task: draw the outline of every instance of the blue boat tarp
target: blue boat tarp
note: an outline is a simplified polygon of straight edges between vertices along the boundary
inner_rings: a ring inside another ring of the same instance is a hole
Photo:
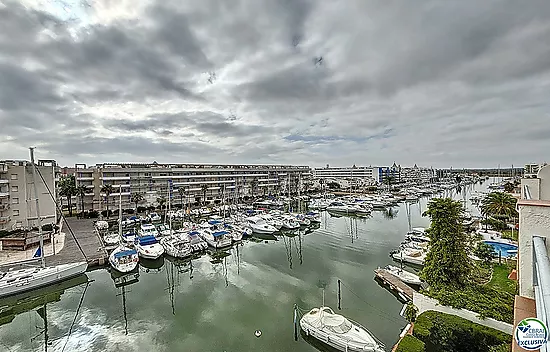
[[[215,225],[223,223],[219,220],[210,220],[207,222],[211,225]]]
[[[147,236],[140,237],[139,240],[139,244],[142,245],[149,245],[153,244],[158,243],[157,239],[152,235],[145,235]]]
[[[212,234],[214,237],[218,237],[228,234],[228,232],[226,231],[219,231],[215,232]]]
[[[316,213],[314,212],[309,212],[305,215],[316,215]]]
[[[137,251],[135,250],[126,250],[124,251],[123,251],[115,253],[114,257],[117,258],[119,258],[127,256],[131,256],[137,254]]]
[[[199,235],[199,232],[197,231],[193,231],[188,233],[190,234],[188,235],[194,236]]]
[[[121,236],[126,237],[130,236],[134,236],[137,234],[134,232],[127,232],[129,233],[125,233]]]

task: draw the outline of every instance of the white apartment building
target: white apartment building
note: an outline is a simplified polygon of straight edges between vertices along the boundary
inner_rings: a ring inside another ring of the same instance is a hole
[[[525,164],[524,169],[524,177],[531,178],[536,178],[539,171],[543,166],[547,165],[546,163],[540,164],[534,163],[530,163],[532,164]]]
[[[353,167],[330,167],[328,166],[324,168],[314,168],[312,171],[314,178],[335,179],[335,180],[340,179],[369,179],[375,182],[379,182],[380,178],[380,167],[351,166]]]
[[[30,162],[18,160],[0,160],[0,231],[7,231],[19,228],[31,228],[37,226],[36,204],[33,185],[34,181],[33,176],[33,168]],[[55,161],[47,160],[39,160],[37,163],[37,168],[44,179],[46,185],[38,175],[36,180],[41,216],[43,223],[52,223],[56,222],[56,209],[55,200],[56,194],[55,181],[56,165]],[[48,189],[52,192],[53,197],[49,195]]]
[[[206,189],[206,201],[209,202],[221,199],[224,192],[226,198],[239,198],[252,195],[264,195],[286,193],[297,193],[299,184],[302,192],[306,188],[312,172],[308,166],[276,165],[243,165],[201,164],[144,164],[132,163],[108,164],[104,163],[89,167],[84,164],[76,164],[74,170],[77,186],[86,186],[89,190],[84,198],[84,210],[102,210],[106,208],[108,202],[111,209],[118,204],[118,199],[121,194],[123,208],[132,208],[136,205],[130,200],[133,193],[141,193],[146,200],[138,205],[154,205],[159,197],[168,197],[170,187],[172,190],[172,204],[178,205],[182,203],[186,204],[201,201]],[[114,192],[109,195],[109,200],[102,190],[103,186],[108,184],[112,185]],[[80,209],[80,199],[76,205]],[[180,196],[180,188],[183,192]]]

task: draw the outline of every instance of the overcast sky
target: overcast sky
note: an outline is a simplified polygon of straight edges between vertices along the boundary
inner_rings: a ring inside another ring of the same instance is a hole
[[[520,166],[527,162],[550,161],[550,1],[342,0],[160,0],[156,1],[116,0],[0,0],[0,159],[28,158],[27,146],[36,146],[38,158],[56,159],[61,164],[131,161],[238,163],[287,163],[320,166],[415,164],[438,167]]]

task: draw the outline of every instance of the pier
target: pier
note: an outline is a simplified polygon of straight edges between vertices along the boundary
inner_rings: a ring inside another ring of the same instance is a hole
[[[407,301],[412,301],[413,295],[414,290],[408,285],[392,274],[385,269],[380,268],[374,270],[376,278],[382,281],[384,284],[389,286],[390,290],[394,292],[403,299]]]

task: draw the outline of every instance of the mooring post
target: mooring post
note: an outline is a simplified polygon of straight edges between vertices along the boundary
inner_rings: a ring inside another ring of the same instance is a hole
[[[338,310],[341,310],[341,282],[339,278],[338,281]]]

